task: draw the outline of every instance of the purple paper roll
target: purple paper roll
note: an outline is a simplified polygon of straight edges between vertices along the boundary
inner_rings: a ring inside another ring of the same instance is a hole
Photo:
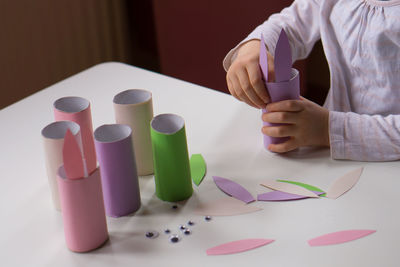
[[[285,100],[294,100],[300,98],[300,93],[299,74],[298,70],[292,68],[291,73],[292,77],[289,81],[285,82],[277,82],[279,83],[272,82],[266,83],[269,94],[272,102],[277,102]],[[271,137],[264,134],[264,146],[267,150],[269,144],[278,144],[287,141],[290,137]],[[267,122],[263,122],[263,126],[275,126],[280,124],[269,123]],[[264,108],[261,112],[265,113],[267,112]]]
[[[118,217],[130,214],[138,210],[141,204],[140,195],[136,165],[131,136],[132,132],[129,126],[121,124],[113,124],[99,126],[94,133],[97,157],[99,161],[106,212],[107,216]]]

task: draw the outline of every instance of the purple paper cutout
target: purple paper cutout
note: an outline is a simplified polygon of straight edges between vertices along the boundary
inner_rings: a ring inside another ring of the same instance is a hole
[[[285,31],[282,28],[275,51],[274,66],[275,64],[275,75],[277,82],[268,82],[268,70],[267,51],[265,46],[263,37],[261,36],[259,63],[264,79],[265,84],[271,100],[271,102],[275,102],[292,99],[300,99],[300,87],[299,72],[295,69],[291,68],[292,62],[291,63],[292,58],[291,54],[290,45]],[[269,144],[277,144],[285,142],[290,139],[287,137],[278,138],[274,137],[271,137],[264,135],[264,146],[267,150]],[[263,126],[276,126],[280,124],[272,124],[263,122]],[[264,108],[261,112],[265,113],[267,112]]]
[[[271,100],[271,102],[277,102],[290,99],[300,99],[299,75],[298,71],[292,68],[292,74],[294,77],[287,82],[282,82],[278,83],[272,82],[266,84]],[[271,137],[264,134],[264,145],[266,149],[269,144],[277,144],[282,143],[290,139],[287,137]],[[271,124],[267,122],[263,122],[263,126],[276,126],[280,124]],[[267,112],[264,108],[261,112],[265,113]]]
[[[298,200],[308,198],[310,197],[294,194],[278,191],[271,191],[273,192],[269,192],[261,194],[258,195],[257,198],[258,201],[283,201]],[[311,191],[314,193],[318,195],[321,195],[325,193],[323,192],[315,191]]]
[[[262,75],[265,84],[266,83],[268,82],[268,65],[267,50],[266,48],[264,39],[262,35],[261,34],[260,47],[259,60],[259,64],[261,69]]]
[[[275,82],[280,83],[278,82],[283,82],[291,80],[292,58],[291,51],[289,41],[285,31],[282,29],[278,40],[276,45],[275,52],[274,62],[275,72]]]
[[[218,188],[224,192],[225,193],[229,195],[246,203],[249,203],[255,201],[254,197],[242,186],[239,184],[223,177],[213,176],[214,181]]]

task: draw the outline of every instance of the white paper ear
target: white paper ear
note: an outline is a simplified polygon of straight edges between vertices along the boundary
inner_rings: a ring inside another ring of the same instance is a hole
[[[136,104],[146,102],[150,100],[151,98],[151,93],[148,91],[140,89],[129,89],[131,90],[126,90],[118,94],[114,97],[113,102],[116,104]]]
[[[94,134],[96,141],[101,142],[107,143],[108,142],[114,142],[127,138],[132,132],[131,128],[127,125],[121,124],[109,124],[107,125],[103,125],[99,127],[95,130]]]
[[[54,108],[61,111],[68,113],[73,113],[80,112],[88,108],[89,106],[89,101],[80,97],[70,96],[68,97],[64,97],[59,99],[54,102]]]
[[[173,114],[161,114],[155,117],[154,117],[152,121],[151,120],[151,125],[153,129],[161,133],[168,134],[173,134],[177,132],[184,127],[184,122],[183,118],[177,115]]]

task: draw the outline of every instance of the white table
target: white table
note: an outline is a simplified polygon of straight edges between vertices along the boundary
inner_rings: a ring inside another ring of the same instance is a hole
[[[312,150],[296,152],[281,156],[265,151],[262,145],[260,112],[235,100],[230,96],[189,83],[120,63],[103,63],[58,83],[0,111],[1,132],[0,145],[0,212],[0,252],[1,266],[226,266],[319,266],[399,266],[400,222],[400,178],[398,162],[376,163],[337,161],[330,159],[328,150]],[[172,210],[172,204],[163,202],[155,197],[153,176],[139,178],[142,196],[142,207],[136,215],[119,218],[107,218],[110,240],[101,248],[92,252],[82,254],[70,252],[65,245],[61,214],[53,209],[45,168],[40,131],[44,126],[53,121],[52,103],[60,97],[74,95],[86,98],[91,101],[94,129],[103,124],[114,122],[112,99],[115,94],[128,88],[145,88],[153,93],[154,114],[175,113],[184,117],[186,124],[189,153],[202,153],[207,163],[207,175],[200,187],[194,186],[194,194],[186,204],[180,204],[178,210]],[[215,217],[209,222],[205,222],[202,216],[193,215],[193,209],[199,201],[213,200],[225,196],[214,184],[211,176],[216,175],[229,178],[242,184],[254,195],[269,191],[258,184],[265,179],[283,178],[305,182],[327,189],[331,182],[345,173],[361,166],[365,167],[359,183],[350,191],[336,200],[323,198],[288,202],[257,202],[252,204],[264,209],[259,212],[237,216]],[[264,247],[240,254],[221,256],[206,256],[206,249],[219,244],[245,238],[269,238],[277,241]],[[339,245],[322,247],[310,247],[307,243],[308,239],[327,233],[347,229],[377,229],[376,233],[365,238]],[[184,224],[190,219],[196,222],[191,236],[185,236],[180,243],[170,244],[162,229],[169,228],[176,232],[179,224]],[[156,239],[147,239],[144,235],[147,230],[158,230],[161,235]]]

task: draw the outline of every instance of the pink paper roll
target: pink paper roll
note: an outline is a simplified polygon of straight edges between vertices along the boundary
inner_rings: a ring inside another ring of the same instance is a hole
[[[88,177],[74,180],[67,178],[63,166],[58,169],[58,185],[60,196],[65,236],[67,245],[70,250],[77,252],[86,252],[97,248],[103,244],[108,238],[108,234],[101,183],[100,172],[98,168]]]
[[[58,121],[64,120],[76,122],[81,127],[81,131],[84,159],[87,165],[87,170],[89,174],[95,170],[97,166],[97,162],[94,143],[92,121],[90,105],[89,101],[83,98],[71,96],[72,97],[64,97],[59,99],[54,102],[54,110],[55,120]]]
[[[64,137],[68,128],[74,136],[79,146],[82,147],[80,129],[79,125],[77,123],[69,121],[58,121],[50,124],[43,128],[42,133],[41,131],[43,142],[45,155],[45,159],[47,174],[52,196],[53,203],[56,210],[61,210],[58,188],[57,183],[57,173],[58,169],[63,163],[63,155],[62,151],[63,149]]]
[[[277,102],[285,100],[291,100],[300,99],[300,95],[299,72],[295,69],[292,68],[291,77],[290,81],[284,82],[270,82],[266,83],[269,94],[272,102]],[[269,144],[278,144],[287,141],[290,137],[271,137],[264,134],[264,146],[267,150]],[[263,122],[263,126],[275,126],[280,124],[271,124],[267,122]],[[264,108],[261,112],[265,113],[267,112]]]

